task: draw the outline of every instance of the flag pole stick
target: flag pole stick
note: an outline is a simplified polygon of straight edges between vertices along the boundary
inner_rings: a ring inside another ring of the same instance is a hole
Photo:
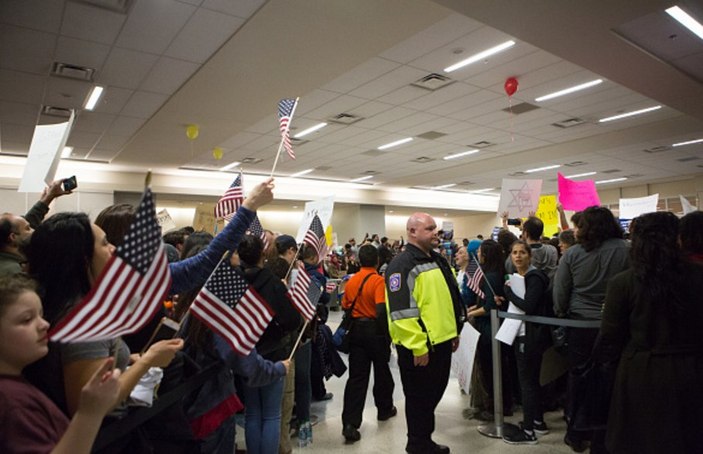
[[[273,166],[270,176],[270,178],[273,177],[277,163],[279,159],[281,151],[283,147],[284,140],[284,136],[282,135],[281,139]],[[287,133],[291,132],[290,131],[290,126],[300,97],[297,97],[294,104],[293,108],[291,111],[290,119],[289,120]]]
[[[483,271],[477,258],[474,254],[471,254],[471,257],[475,262],[478,268],[479,269],[480,269],[485,281],[492,293],[493,293],[494,297],[496,296],[496,292],[495,291],[492,287],[484,272]]]
[[[301,340],[303,334],[309,323],[309,320],[306,320],[302,328],[295,344],[288,359],[290,361],[293,357]]]
[[[302,242],[298,247],[298,248],[289,266],[289,268],[283,280],[287,282],[289,276],[293,268],[294,267],[302,246]]]

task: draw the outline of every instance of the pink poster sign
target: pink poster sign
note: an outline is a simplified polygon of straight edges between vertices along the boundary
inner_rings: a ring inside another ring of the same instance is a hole
[[[565,210],[581,211],[589,206],[600,206],[600,200],[593,180],[578,181],[574,181],[564,177],[561,173],[558,173],[558,183],[559,201]]]

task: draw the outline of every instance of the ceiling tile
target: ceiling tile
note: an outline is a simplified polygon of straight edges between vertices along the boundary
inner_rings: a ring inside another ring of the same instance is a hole
[[[305,115],[309,112],[339,96],[339,93],[318,89],[301,97],[296,108],[296,115]]]
[[[73,130],[70,134],[66,146],[72,146],[75,148],[83,148],[92,149],[97,142],[100,138],[101,134],[97,133],[81,132]]]
[[[123,25],[126,16],[119,13],[77,2],[68,1],[64,10],[63,21],[61,28],[61,34],[67,36],[105,44],[113,44],[119,33]]]
[[[424,71],[414,68],[406,66],[401,66],[369,82],[350,92],[350,95],[370,99],[375,99],[392,91],[416,81],[421,78],[427,75]]]
[[[265,2],[265,0],[240,0],[236,1],[226,0],[205,0],[201,7],[246,19],[256,12]]]
[[[125,49],[113,48],[106,62],[102,72],[97,75],[96,82],[107,85],[130,89],[137,89],[156,63],[159,57],[155,55]]]
[[[210,58],[215,51],[237,31],[244,21],[240,18],[200,8],[194,14],[166,50],[165,55],[175,58],[198,63],[203,63]]]
[[[64,36],[59,36],[58,41],[55,58],[56,61],[73,65],[86,67],[95,69],[99,72],[106,60],[110,50],[110,46]]]
[[[425,89],[410,85],[406,85],[385,95],[378,98],[378,101],[395,105],[402,105],[427,95],[427,90]]]
[[[37,122],[38,112],[39,110],[37,104],[30,104],[5,101],[0,101],[0,123],[5,124],[17,125],[34,126]]]
[[[257,134],[249,132],[241,132],[230,138],[224,141],[220,145],[221,147],[227,149],[233,149],[235,150],[260,137],[260,134]]]
[[[136,2],[126,22],[123,27],[115,44],[120,47],[149,53],[162,54],[168,47],[196,10],[193,6],[172,0],[150,0]]]
[[[44,97],[43,103],[47,105],[58,107],[76,109],[82,108],[86,100],[91,89],[91,83],[66,78],[56,77],[49,77],[47,81],[46,90]]]
[[[165,94],[171,94],[178,90],[200,67],[198,64],[181,60],[174,59],[167,57],[161,57],[151,71],[140,87],[142,90]]]
[[[0,3],[0,17],[3,23],[10,24],[53,33],[57,33],[61,23],[62,12],[65,2],[62,0],[54,0],[50,1],[42,0],[2,0]]]
[[[315,109],[307,113],[306,116],[310,118],[318,118],[323,120],[341,113],[353,113],[357,107],[367,103],[367,100],[357,97],[346,95],[342,95]]]
[[[168,95],[138,91],[136,91],[127,103],[120,113],[126,116],[141,118],[149,118],[159,109],[168,98]]]
[[[79,114],[74,123],[72,130],[76,131],[85,132],[103,133],[112,124],[116,117],[115,115],[86,111],[84,110]]]
[[[30,103],[38,105],[41,101],[45,81],[49,76],[41,76],[13,71],[0,69],[0,100],[7,101],[13,101],[23,103]]]
[[[33,125],[10,125],[2,128],[2,135],[0,138],[4,142],[26,143],[28,146],[31,141],[34,132],[35,126]]]
[[[110,127],[106,132],[106,135],[125,136],[131,136],[135,134],[141,127],[144,123],[144,119],[140,118],[136,118],[123,116],[118,116]]]
[[[107,87],[94,110],[98,112],[116,114],[122,111],[122,110],[134,92],[133,90],[116,87]]]
[[[370,59],[323,86],[322,89],[340,93],[347,93],[399,67],[399,64],[382,58],[375,57]]]
[[[4,24],[0,29],[0,68],[27,72],[44,75],[49,72],[56,43],[56,35],[49,33]]]
[[[356,126],[373,129],[416,113],[416,111],[400,107],[395,107],[381,113],[356,123]]]
[[[125,136],[103,135],[100,139],[96,146],[96,149],[111,151],[118,151],[122,149],[130,140],[130,136]]]

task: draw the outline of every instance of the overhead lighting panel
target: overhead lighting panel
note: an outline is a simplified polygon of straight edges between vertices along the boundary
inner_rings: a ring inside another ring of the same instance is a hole
[[[535,99],[536,102],[540,102],[548,100],[569,94],[589,88],[598,85],[604,81],[601,79],[598,79],[591,81],[568,88],[555,92],[536,98]]]
[[[544,171],[554,169],[561,167],[561,165],[556,164],[558,165],[552,165],[526,170],[525,169],[524,173],[532,173]]]
[[[384,150],[398,146],[409,142],[413,140],[413,137],[409,137],[407,138],[401,139],[378,147],[377,149],[380,150]]]
[[[314,168],[310,168],[290,175],[291,178],[294,178],[306,175],[313,172],[316,169]]]
[[[621,178],[617,178],[604,180],[595,181],[595,184],[602,184],[618,182],[627,180],[627,177],[619,177]]]
[[[296,139],[303,137],[321,129],[325,127],[329,123],[323,122],[322,122],[313,126],[302,131],[294,136],[295,140]]]
[[[605,118],[598,120],[600,124],[601,123],[617,120],[646,113],[660,109],[663,106],[659,105],[656,106],[650,107],[617,115]]]
[[[703,139],[697,139],[693,140],[672,144],[672,147],[676,147],[694,144],[703,142]]]
[[[444,160],[450,160],[478,153],[480,151],[477,149],[470,149],[472,150],[468,150],[453,154],[443,157]]]
[[[219,170],[222,171],[227,171],[240,165],[240,161],[236,161],[220,168]]]
[[[91,111],[94,109],[102,94],[105,87],[95,85],[91,92],[85,105],[85,109]]]
[[[373,178],[374,175],[369,175],[365,176],[357,178],[350,180],[350,182],[360,182],[368,180],[372,178]]]
[[[503,43],[476,54],[468,58],[454,64],[444,69],[444,71],[448,73],[464,67],[476,62],[480,61],[492,55],[496,54],[505,50],[515,45],[515,41],[510,40]]]
[[[565,178],[569,178],[570,179],[582,177],[591,176],[597,174],[597,172],[593,171],[591,172],[587,172],[573,175],[565,176]]]
[[[666,9],[666,12],[689,30],[703,40],[703,25],[694,18],[677,6]]]

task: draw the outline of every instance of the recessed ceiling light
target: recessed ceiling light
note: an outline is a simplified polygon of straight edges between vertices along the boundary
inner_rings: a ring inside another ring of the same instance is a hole
[[[302,131],[294,136],[294,138],[300,138],[319,130],[328,125],[324,122],[315,125]]]
[[[368,175],[366,176],[365,176],[357,178],[350,180],[350,182],[359,182],[367,180],[373,178],[374,175]]]
[[[61,158],[66,158],[70,157],[72,153],[74,148],[69,146],[65,146],[67,147],[64,147],[61,154]]]
[[[392,213],[390,214],[394,213],[394,210],[389,210],[388,213]]]
[[[666,9],[666,12],[684,26],[699,37],[699,38],[703,39],[703,25],[687,13],[677,6]]]
[[[105,87],[95,85],[91,92],[85,105],[85,109],[91,111],[94,109],[102,94]]]
[[[693,140],[672,144],[672,147],[677,147],[682,146],[699,143],[703,142],[703,139],[696,139],[694,140]]]
[[[509,48],[516,44],[515,41],[510,40],[501,44],[486,50],[478,53],[470,57],[452,65],[443,70],[448,73],[486,58]]]
[[[290,175],[291,178],[299,177],[305,175],[306,175],[314,171],[315,169],[316,168],[312,168],[302,171],[298,172]]]
[[[407,143],[413,140],[414,140],[412,136],[407,138],[402,139],[383,145],[378,147],[377,149],[380,150],[384,150],[397,146]]]
[[[535,99],[536,102],[544,101],[569,94],[575,92],[589,88],[599,84],[604,81],[601,79],[598,79],[591,81],[568,88],[555,92],[536,98]]]
[[[226,171],[231,169],[240,165],[240,161],[236,161],[220,168],[219,170],[222,171]]]
[[[468,150],[454,154],[446,156],[442,159],[446,160],[450,160],[469,155],[474,154],[479,152],[479,150],[477,149],[470,149],[472,150]]]
[[[431,188],[434,190],[439,190],[448,188],[456,186],[456,183],[452,183],[450,184],[441,185],[433,187]]]
[[[561,167],[561,165],[550,165],[548,166],[540,167],[527,170],[523,171],[526,173],[532,173],[549,170]]]
[[[607,122],[624,118],[628,117],[642,114],[657,110],[661,108],[661,105],[651,107],[616,115],[598,120],[600,123]]]
[[[604,180],[595,181],[595,184],[601,184],[617,182],[623,181],[627,180],[627,177],[619,177],[621,178],[617,178]]]
[[[565,178],[575,178],[589,176],[595,175],[598,172],[592,171],[594,172],[587,172],[573,175],[565,176]]]
[[[298,207],[299,206],[296,205],[292,206],[292,208],[297,209]]]

